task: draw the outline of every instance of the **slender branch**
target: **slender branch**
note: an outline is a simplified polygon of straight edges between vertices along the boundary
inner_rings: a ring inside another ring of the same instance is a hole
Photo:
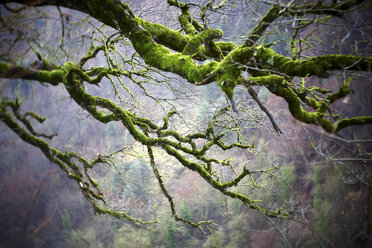
[[[262,103],[258,97],[257,93],[254,90],[251,86],[247,85],[245,85],[249,93],[254,101],[258,104],[262,111],[266,112],[265,113],[269,118],[273,126],[273,127],[277,133],[283,133],[280,129],[279,127],[275,121],[273,117],[269,111]]]

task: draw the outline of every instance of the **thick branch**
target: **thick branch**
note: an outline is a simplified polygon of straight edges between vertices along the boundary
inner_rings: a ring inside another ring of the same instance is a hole
[[[17,78],[33,80],[36,80],[40,82],[46,82],[51,84],[56,85],[62,81],[65,75],[63,70],[54,70],[50,71],[44,70],[36,70],[36,69],[19,66],[4,62],[0,62],[0,77],[3,78],[15,79]]]

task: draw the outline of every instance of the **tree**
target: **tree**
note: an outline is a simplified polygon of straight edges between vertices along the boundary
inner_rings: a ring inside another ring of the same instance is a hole
[[[235,87],[243,86],[270,120],[277,134],[282,132],[272,115],[260,100],[253,86],[264,86],[273,94],[285,100],[292,116],[300,122],[316,125],[333,134],[347,127],[372,123],[372,116],[343,117],[333,107],[338,100],[348,98],[353,91],[351,85],[357,74],[362,76],[371,72],[372,58],[361,54],[362,50],[337,54],[317,50],[313,28],[319,26],[328,31],[328,24],[333,24],[359,9],[368,6],[367,1],[357,0],[335,1],[286,1],[249,3],[245,1],[187,1],[167,0],[170,10],[178,14],[178,23],[174,28],[152,22],[135,14],[129,5],[117,0],[46,1],[6,0],[1,3],[8,12],[6,18],[1,20],[3,26],[7,31],[6,37],[12,42],[3,47],[0,65],[0,78],[30,80],[51,86],[63,86],[73,101],[98,121],[105,124],[120,123],[135,141],[146,149],[149,163],[162,192],[168,200],[175,219],[200,228],[204,225],[208,228],[209,221],[193,222],[177,214],[174,201],[163,180],[156,161],[156,155],[166,154],[186,168],[199,174],[207,183],[227,197],[238,199],[249,208],[259,211],[268,217],[285,218],[295,218],[294,214],[281,208],[269,209],[247,195],[233,191],[235,187],[244,180],[257,187],[254,175],[270,173],[275,167],[253,171],[230,160],[234,150],[253,150],[256,144],[246,142],[246,133],[242,129],[245,124],[239,116],[246,111],[243,102],[236,104]],[[146,226],[156,220],[146,221],[133,217],[126,212],[113,210],[105,206],[105,197],[98,181],[90,173],[100,164],[108,164],[117,167],[112,158],[126,152],[126,146],[109,153],[98,153],[95,157],[87,158],[76,152],[64,151],[52,147],[49,142],[56,134],[48,135],[36,132],[34,120],[41,123],[46,119],[31,111],[22,111],[22,100],[19,95],[3,97],[0,106],[0,120],[24,141],[40,149],[47,159],[59,166],[69,178],[76,181],[85,198],[90,202],[96,212],[131,221],[140,226]],[[174,75],[185,80],[197,90],[202,89],[216,81],[231,105],[219,107],[207,115],[208,121],[195,124],[193,132],[181,130],[182,111],[168,99],[162,98],[148,92],[149,82],[161,85],[165,93],[169,87],[173,91]],[[62,25],[61,42],[55,55],[49,60],[37,36],[30,38],[22,28],[13,26],[10,20],[19,13],[28,13],[40,6],[56,5]],[[218,17],[227,18],[234,4],[245,9],[259,9],[259,18],[248,32],[241,33],[244,41],[226,40],[222,31],[214,27]],[[72,17],[62,7],[87,14],[91,17],[86,19],[96,30],[80,36],[84,40],[89,40],[90,47],[80,56],[70,56],[65,49],[74,44],[66,39],[65,30]],[[149,118],[139,110],[141,103],[124,80],[129,80],[164,109],[162,122]],[[32,63],[18,59],[14,55],[17,42],[23,39],[36,57]],[[107,80],[112,85],[115,99],[90,94],[91,86],[101,86]],[[328,88],[317,83],[318,79],[328,78],[340,73],[344,80],[337,86],[333,85]],[[233,173],[221,172],[216,168],[230,168]],[[278,35],[291,27],[286,35]],[[9,3],[22,4],[10,7]],[[179,121],[174,120],[177,115],[181,117]],[[326,43],[329,37],[322,37]],[[221,158],[221,152],[225,152],[225,156]],[[126,99],[121,93],[124,89]]]

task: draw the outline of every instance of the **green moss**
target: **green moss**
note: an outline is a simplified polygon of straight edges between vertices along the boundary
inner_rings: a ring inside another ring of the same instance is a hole
[[[63,71],[61,70],[53,70],[51,71],[40,71],[37,76],[38,81],[44,82],[48,82],[55,85],[61,82],[62,82],[64,75],[65,75]]]
[[[7,78],[20,78],[40,81],[41,82],[46,82],[51,84],[56,85],[61,82],[62,82],[63,79],[65,74],[63,70],[54,70],[50,71],[46,70],[36,70],[20,66],[16,66],[5,62],[0,62],[0,77]]]
[[[372,58],[368,58],[359,56],[347,55],[325,55],[312,58],[305,60],[295,61],[291,59],[276,53],[272,50],[268,48],[264,47],[258,47],[255,57],[255,60],[259,62],[262,66],[279,71],[284,74],[291,76],[297,76],[301,77],[312,76],[327,77],[327,70],[340,70],[344,69],[353,70],[359,70],[368,71],[372,64]],[[242,49],[240,53],[245,53]],[[245,51],[248,53],[250,51]]]
[[[176,51],[181,52],[182,52],[188,41],[188,39],[183,35],[180,32],[172,30],[162,25],[149,22],[137,17],[135,17],[135,19],[143,28],[147,30],[154,39],[156,42]]]
[[[194,36],[196,33],[197,32],[194,26],[190,23],[189,19],[189,15],[187,14],[181,14],[178,19],[183,29],[187,35]]]
[[[213,40],[216,39],[218,39],[222,37],[223,33],[221,30],[217,29],[209,29],[204,31],[203,31],[200,33],[191,38],[184,49],[183,54],[191,55],[194,54],[203,43],[208,43]]]
[[[199,65],[194,62],[191,57],[182,54],[176,53],[172,53],[166,48],[158,44],[153,42],[149,36],[143,31],[137,31],[139,32],[132,33],[130,38],[136,50],[142,57],[146,63],[164,71],[167,71],[175,73],[186,79],[192,83],[199,82],[206,78],[206,77],[215,67],[217,62],[211,62],[205,65]]]
[[[357,116],[359,117],[347,118],[343,119],[337,122],[336,123],[337,129],[336,127],[336,132],[346,127],[357,125],[361,125],[372,124],[372,116]]]
[[[229,74],[224,74],[220,77],[219,77],[217,82],[221,89],[227,96],[230,100],[233,96],[233,92],[236,85],[236,81],[230,80]]]
[[[219,47],[224,54],[225,55],[226,55],[233,50],[237,48],[236,44],[232,42],[215,42],[216,46]]]
[[[224,58],[224,60],[220,62],[215,70],[216,78],[217,78],[217,82],[221,89],[226,94],[228,98],[232,98],[233,94],[233,91],[238,82],[239,77],[241,76],[242,70],[243,67],[239,66],[238,67],[234,61],[239,61],[237,60],[241,55],[242,51],[243,51],[247,50],[243,48],[239,48],[231,52],[228,56]]]
[[[243,45],[243,47],[251,46],[255,42],[258,40],[269,25],[280,16],[279,11],[280,13],[281,8],[280,6],[274,5],[266,14],[260,21],[257,25],[253,30],[248,38]]]
[[[328,132],[332,133],[337,130],[337,124],[333,124],[330,120],[323,118],[323,113],[315,112],[308,112],[303,110],[300,99],[297,95],[288,85],[288,84],[283,77],[275,75],[259,77],[250,78],[250,82],[252,83],[266,86],[272,93],[279,96],[284,98],[288,104],[289,109],[293,117],[304,123],[320,125]]]

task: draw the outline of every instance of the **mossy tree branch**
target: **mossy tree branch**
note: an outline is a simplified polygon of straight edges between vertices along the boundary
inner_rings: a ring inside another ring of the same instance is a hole
[[[245,47],[253,46],[262,36],[267,28],[271,25],[277,20],[281,17],[295,16],[300,17],[306,15],[331,15],[335,16],[340,17],[345,13],[355,7],[366,1],[364,0],[349,0],[344,2],[339,3],[335,3],[323,4],[321,0],[314,4],[306,4],[294,5],[292,1],[290,6],[277,4],[278,5],[273,5],[251,32],[249,36],[242,46]]]
[[[269,216],[281,218],[287,218],[288,214],[275,210],[271,210],[263,208],[255,204],[256,200],[252,200],[247,196],[225,190],[236,186],[239,181],[249,174],[244,172],[231,181],[219,182],[222,180],[212,173],[214,165],[225,165],[229,162],[206,156],[207,152],[213,147],[216,146],[225,151],[235,148],[244,149],[254,148],[254,145],[248,145],[238,141],[234,143],[227,144],[222,140],[223,134],[216,135],[212,126],[208,127],[206,131],[183,136],[174,130],[168,129],[168,121],[176,112],[172,110],[164,117],[164,123],[160,126],[145,118],[139,117],[132,113],[120,107],[108,99],[88,94],[83,87],[83,82],[98,84],[106,74],[92,79],[83,70],[79,65],[68,61],[60,71],[63,75],[60,79],[73,100],[100,122],[107,123],[113,121],[120,121],[124,127],[128,130],[134,139],[149,149],[150,159],[152,152],[152,147],[160,147],[168,154],[176,159],[183,165],[189,169],[198,173],[207,182],[222,193],[241,200],[250,208],[261,211]],[[76,165],[71,162],[65,155],[61,154],[66,160],[55,162],[62,167],[64,162],[74,169],[77,176],[73,174],[67,174],[76,179],[79,184],[83,174]],[[95,211],[116,217],[130,220],[131,217],[124,213],[115,212],[97,205],[93,204]],[[27,142],[47,151],[51,149],[46,142],[31,137],[23,139]],[[72,156],[82,162],[89,169],[99,161],[88,162],[83,158],[73,153],[69,153],[68,156]],[[210,222],[203,222],[195,223],[185,220],[185,222],[195,227],[208,224]],[[204,140],[204,143],[199,149],[195,143],[196,138]],[[126,70],[115,72],[121,75],[127,75]],[[16,128],[12,129],[19,135],[24,132]],[[137,219],[132,220],[139,226],[143,223]],[[1,119],[8,124],[7,116]],[[107,73],[113,73],[112,69],[108,68]],[[105,114],[98,107],[109,112]],[[17,124],[12,122],[10,126],[14,126]],[[93,182],[93,178],[89,178],[89,182]],[[54,78],[50,83],[55,84]],[[194,162],[191,158],[195,159],[199,162]],[[101,193],[94,194],[101,197]],[[90,194],[94,192],[87,189]],[[90,48],[88,55],[92,52]],[[55,73],[52,71],[44,73]],[[87,56],[82,57],[85,60]],[[183,219],[178,217],[179,220]]]
[[[321,101],[314,103],[314,106],[317,106],[316,112],[309,112],[304,110],[301,105],[301,101],[299,97],[295,92],[290,86],[289,82],[286,81],[285,78],[277,75],[269,75],[271,76],[253,77],[248,80],[243,80],[242,84],[251,85],[251,84],[262,85],[266,86],[272,93],[279,96],[284,98],[288,104],[289,109],[292,115],[293,116],[300,121],[305,123],[319,125],[323,127],[327,132],[331,133],[335,133],[342,129],[352,125],[363,125],[372,123],[372,117],[368,116],[362,116],[358,117],[350,118],[339,119],[333,122],[326,118],[322,109],[323,105]]]
[[[73,152],[68,152],[64,153],[52,147],[45,141],[37,137],[30,131],[30,133],[23,129],[12,117],[7,111],[7,107],[11,106],[14,111],[14,106],[18,103],[11,101],[2,100],[0,104],[0,120],[4,123],[24,141],[40,149],[41,151],[50,162],[58,165],[61,170],[65,172],[66,175],[77,183],[83,195],[92,206],[96,213],[110,215],[119,219],[125,220],[136,225],[137,226],[147,228],[147,225],[155,223],[156,220],[145,221],[131,216],[124,212],[111,210],[103,207],[101,203],[105,203],[104,197],[97,182],[89,175],[89,171],[95,167],[93,166],[99,162],[103,162],[101,158],[98,158],[90,162],[83,157]],[[14,112],[17,116],[21,115],[18,110]],[[83,169],[80,169],[79,165],[82,165]]]

